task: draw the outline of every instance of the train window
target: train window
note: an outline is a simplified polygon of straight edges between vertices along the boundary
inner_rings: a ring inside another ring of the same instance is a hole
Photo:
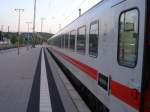
[[[120,65],[128,67],[135,67],[137,62],[138,48],[138,37],[139,39],[138,33],[139,25],[138,27],[139,23],[138,24],[139,20],[139,13],[137,9],[133,9],[122,13],[120,17],[119,24],[119,36],[118,53],[118,61]]]
[[[61,37],[59,35],[58,40],[58,47],[61,48]]]
[[[95,22],[91,23],[90,27],[89,38],[89,54],[92,56],[97,57],[98,51],[98,34],[99,36],[98,31],[99,27],[98,29],[99,26],[98,21],[93,21]]]
[[[57,48],[58,46],[58,35],[55,39],[55,44]]]
[[[68,48],[68,39],[69,35],[67,34],[65,34],[65,48]]]
[[[56,46],[56,38],[55,36],[54,42],[54,46]]]
[[[59,44],[58,46],[59,42],[59,37],[57,35],[56,40],[56,45],[58,48]]]
[[[76,31],[74,30],[70,32],[70,49],[73,50],[75,49],[75,43]]]
[[[64,48],[64,35],[61,35],[61,48]]]
[[[86,41],[86,27],[85,26],[81,26],[83,27],[78,28],[77,35],[77,52],[84,53],[85,53]]]

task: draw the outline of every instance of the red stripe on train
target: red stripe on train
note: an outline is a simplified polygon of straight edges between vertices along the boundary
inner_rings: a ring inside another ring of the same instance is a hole
[[[149,80],[149,84],[147,89],[145,93],[145,98],[144,101],[145,99],[144,104],[145,102],[144,108],[144,112],[150,112],[150,82]]]
[[[124,102],[129,105],[138,110],[139,110],[140,104],[140,93],[137,91],[130,88],[115,81],[111,80],[110,83],[111,94]],[[82,63],[68,56],[67,56],[64,54],[52,48],[51,48],[52,50],[61,56],[66,60],[74,65],[81,70],[86,73],[94,79],[97,80],[97,75],[98,71],[93,68],[89,67],[89,66]]]
[[[111,92],[112,95],[118,98],[126,103],[131,106],[138,110],[140,105],[140,93],[136,90],[130,88],[119,83],[115,81],[111,80],[110,84]]]
[[[62,56],[63,58],[71,63],[81,70],[86,73],[92,78],[95,80],[97,80],[97,76],[98,72],[97,70],[91,67],[89,67],[89,66],[82,63],[77,60],[76,60],[72,58],[57,51],[53,49],[56,53]]]

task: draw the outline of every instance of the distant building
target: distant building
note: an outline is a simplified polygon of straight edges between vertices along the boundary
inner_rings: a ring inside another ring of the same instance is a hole
[[[21,37],[26,38],[28,38],[29,35],[29,40],[33,39],[32,38],[32,33],[28,33],[24,32],[25,33],[21,33]]]
[[[10,45],[11,43],[10,39],[6,39],[8,38],[3,37],[3,40],[0,40],[0,45],[5,44],[6,45]]]

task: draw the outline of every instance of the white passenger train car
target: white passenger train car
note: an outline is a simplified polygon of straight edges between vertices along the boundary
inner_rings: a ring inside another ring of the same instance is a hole
[[[48,41],[50,45],[49,50],[72,74],[76,78],[87,88],[89,93],[84,93],[88,100],[88,94],[96,97],[100,102],[100,103],[93,101],[89,98],[89,101],[92,111],[97,112],[150,112],[150,56],[150,0],[103,0],[61,30],[51,38]]]

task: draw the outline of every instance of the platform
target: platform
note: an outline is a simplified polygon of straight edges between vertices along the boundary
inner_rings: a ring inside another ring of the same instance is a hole
[[[87,106],[83,101],[79,95],[69,81],[65,75],[58,66],[55,61],[47,50],[46,48],[42,48],[42,46],[40,46],[35,48],[27,50],[26,48],[22,47],[20,50],[20,54],[18,57],[17,53],[17,49],[12,49],[1,51],[0,52],[0,78],[0,108],[2,112],[90,112],[89,108]]]

